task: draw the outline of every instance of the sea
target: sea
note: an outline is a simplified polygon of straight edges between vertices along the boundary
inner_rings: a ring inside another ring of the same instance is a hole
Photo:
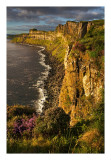
[[[13,43],[12,44],[10,40],[7,40],[7,104],[8,106],[17,105],[22,105],[34,107],[36,109],[37,113],[41,113],[44,106],[44,103],[47,97],[47,92],[44,88],[44,82],[47,78],[50,70],[51,68],[50,66],[45,64],[45,56],[43,53],[44,47],[40,46],[26,45]]]

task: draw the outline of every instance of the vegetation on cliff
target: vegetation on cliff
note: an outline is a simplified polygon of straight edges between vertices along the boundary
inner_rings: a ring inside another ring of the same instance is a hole
[[[59,37],[55,38],[55,39],[54,41],[46,40],[45,41],[42,39],[36,39],[30,38],[26,37],[28,38],[19,37],[15,37],[12,41],[13,42],[27,44],[40,45],[45,46],[47,51],[49,52],[59,60],[57,61],[63,62],[64,60],[65,52],[66,54],[67,45],[66,41],[61,37]]]
[[[8,114],[7,131],[7,152],[10,153],[104,153],[104,97],[99,104],[94,112],[92,118],[88,120],[82,120],[72,127],[70,127],[69,123],[70,117],[60,108],[56,107],[48,109],[45,113],[44,116],[38,116],[34,114],[33,109],[23,106],[12,106],[8,107],[7,114]]]
[[[8,146],[8,153],[104,153],[104,21],[99,19],[98,21],[86,22],[74,23],[76,22],[69,22],[65,25],[60,25],[57,27],[55,32],[48,33],[42,32],[41,38],[39,32],[34,30],[39,36],[39,40],[35,35],[24,35],[13,38],[12,42],[27,44],[41,45],[46,46],[46,48],[58,61],[62,63],[64,62],[65,74],[60,92],[59,99],[59,106],[53,106],[45,111],[44,115],[40,116],[36,115],[33,110],[24,106],[12,106],[7,108],[8,118],[7,128],[8,140],[7,144]]]
[[[70,114],[71,118],[71,125],[73,125],[82,119],[89,119],[91,114],[93,113],[93,110],[101,98],[101,89],[104,88],[104,25],[103,27],[104,21],[95,21],[91,24],[90,28],[83,38],[80,38],[73,42],[69,49],[69,51],[65,58],[66,58],[65,63],[65,74],[62,87],[61,89],[59,101],[59,106],[63,108],[65,112]]]

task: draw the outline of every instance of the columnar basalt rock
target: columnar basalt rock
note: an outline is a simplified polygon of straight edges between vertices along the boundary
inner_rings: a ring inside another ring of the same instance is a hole
[[[72,36],[73,34],[73,37],[77,39],[78,38],[82,38],[87,32],[87,28],[88,22],[81,22],[77,23],[79,22],[74,22],[68,21],[66,24],[62,25],[58,25],[56,28],[56,32],[62,32],[65,36],[67,34]]]
[[[79,54],[78,57],[74,56],[71,57],[71,53],[67,53],[69,54],[66,54],[64,63],[65,67],[65,74],[63,82],[62,87],[59,98],[59,107],[62,107],[65,111],[65,112],[70,114],[71,118],[71,125],[73,125],[77,123],[80,119],[87,118],[91,113],[91,109],[92,111],[94,106],[101,98],[101,90],[103,87],[103,83],[104,79],[103,77],[99,77],[97,76],[98,72],[95,68],[91,62],[88,54],[83,55]],[[88,100],[91,96],[91,100],[89,102]]]

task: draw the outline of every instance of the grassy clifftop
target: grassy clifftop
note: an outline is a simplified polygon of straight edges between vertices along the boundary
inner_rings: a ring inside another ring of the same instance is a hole
[[[26,38],[22,37],[15,37],[12,41],[12,42],[19,43],[27,44],[40,45],[45,46],[47,51],[49,52],[54,56],[61,62],[65,61],[64,60],[64,57],[67,50],[68,45],[66,41],[61,37],[56,37],[53,41],[40,39],[36,39],[27,37]]]
[[[77,22],[69,21],[64,25],[59,25],[57,26],[55,31],[53,32],[51,31],[47,32],[35,30],[30,30],[29,34],[25,34],[15,35],[17,36],[13,37],[12,42],[19,43],[24,43],[37,45],[41,45],[46,46],[46,49],[54,55],[61,61],[65,60],[64,59],[64,55],[69,47],[71,49],[73,44],[78,40],[80,39],[80,43],[84,43],[87,49],[88,49],[89,46],[89,50],[92,44],[94,49],[97,42],[97,45],[96,50],[100,43],[102,42],[103,45],[104,37],[104,20],[94,20],[96,21],[86,22]],[[92,56],[97,53],[92,52],[90,53],[88,53]]]

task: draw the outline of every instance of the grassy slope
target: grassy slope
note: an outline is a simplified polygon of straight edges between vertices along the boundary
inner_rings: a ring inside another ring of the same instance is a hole
[[[41,40],[30,38],[16,37],[14,38],[13,38],[12,42],[21,43],[32,44],[36,45],[40,45],[45,46],[47,51],[49,52],[54,56],[61,62],[65,61],[64,60],[64,57],[68,46],[66,41],[61,37],[54,38],[56,39],[54,41],[44,40],[46,41],[42,40]]]

